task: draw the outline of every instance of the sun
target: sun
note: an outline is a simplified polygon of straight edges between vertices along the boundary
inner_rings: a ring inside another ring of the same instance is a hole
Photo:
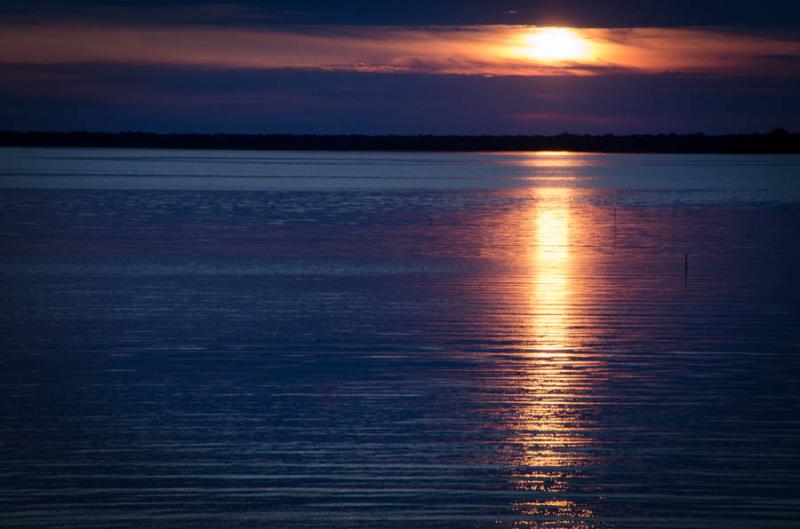
[[[536,59],[543,62],[559,62],[586,59],[590,57],[590,44],[574,30],[568,28],[551,27],[537,29],[525,38],[526,50],[527,54]]]

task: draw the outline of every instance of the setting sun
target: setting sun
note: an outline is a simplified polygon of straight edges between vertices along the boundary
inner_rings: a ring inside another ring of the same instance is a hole
[[[590,54],[590,46],[588,41],[582,37],[575,31],[568,28],[540,28],[525,38],[528,54],[538,60],[548,62],[577,60],[589,58]]]

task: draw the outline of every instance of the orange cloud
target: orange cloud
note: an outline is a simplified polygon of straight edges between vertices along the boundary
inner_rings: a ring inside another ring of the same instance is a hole
[[[800,39],[795,35],[748,34],[724,29],[642,28],[616,29],[570,29],[565,42],[563,31],[558,33],[563,42],[543,43],[536,35],[540,28],[521,26],[399,27],[293,27],[286,29],[261,29],[220,26],[131,26],[88,24],[7,24],[0,27],[0,63],[13,64],[102,63],[154,64],[235,68],[287,68],[349,71],[479,75],[593,75],[610,72],[681,72],[721,74],[796,75],[800,73]],[[562,54],[557,47],[565,43],[582,52]],[[534,48],[541,45],[557,46],[546,54]]]

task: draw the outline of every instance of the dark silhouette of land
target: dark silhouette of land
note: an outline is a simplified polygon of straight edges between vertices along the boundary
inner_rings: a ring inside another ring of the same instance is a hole
[[[527,151],[558,150],[618,153],[785,153],[800,154],[800,134],[777,129],[767,133],[720,135],[690,134],[590,135],[562,134],[549,136],[537,135],[404,135],[300,135],[278,134],[166,134],[135,132],[106,133],[96,132],[26,132],[0,131],[0,146],[133,148],[218,149],[371,151]]]

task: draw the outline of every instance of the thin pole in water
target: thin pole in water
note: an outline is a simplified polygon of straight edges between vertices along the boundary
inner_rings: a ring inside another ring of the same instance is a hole
[[[688,253],[684,253],[684,281],[685,287],[687,286],[688,282]]]
[[[614,207],[614,238],[613,240],[614,248],[616,248],[617,234],[617,209],[618,208]]]

